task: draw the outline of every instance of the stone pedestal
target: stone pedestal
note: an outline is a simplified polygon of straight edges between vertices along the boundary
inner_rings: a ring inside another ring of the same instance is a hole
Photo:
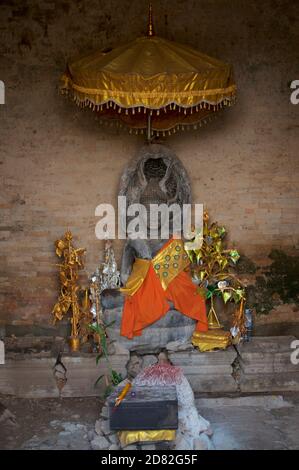
[[[53,370],[56,360],[50,353],[28,354],[8,353],[6,359],[5,365],[1,366],[0,373],[0,387],[1,393],[26,398],[36,398],[57,397],[59,392]],[[94,386],[95,382],[99,376],[108,373],[107,365],[105,360],[100,360],[98,365],[96,365],[96,354],[79,353],[77,354],[64,354],[61,360],[66,368],[66,382],[61,392],[61,396],[68,397],[98,396],[103,393],[106,386],[104,380],[100,381],[96,388]],[[129,359],[129,352],[118,345],[117,344],[115,354],[110,356],[110,361],[112,368],[125,377],[127,373],[126,369],[126,365]]]
[[[108,324],[112,321],[114,321],[113,325],[108,328],[109,339],[117,342],[130,351],[136,351],[142,354],[159,352],[163,348],[165,348],[166,344],[172,341],[180,340],[184,342],[189,340],[194,330],[196,322],[190,318],[173,309],[168,311],[161,319],[144,329],[141,336],[134,338],[130,340],[120,335],[122,311],[122,307],[118,307],[114,309],[105,310],[103,314],[104,322]]]
[[[239,392],[246,393],[295,391],[299,390],[299,364],[292,364],[291,355],[296,356],[295,351],[291,346],[296,337],[290,336],[278,336],[276,337],[253,337],[251,341],[237,346],[239,355],[233,346],[224,351],[214,351],[201,353],[190,344],[180,340],[167,344],[168,353],[172,363],[182,368],[195,393],[214,394]],[[57,397],[59,392],[53,370],[56,360],[58,346],[47,352],[25,353],[22,348],[15,347],[16,352],[11,351],[6,343],[5,364],[0,366],[0,387],[1,393],[21,397],[32,398]],[[80,352],[75,354],[62,354],[62,361],[66,368],[66,382],[62,389],[61,395],[66,397],[97,396],[103,393],[105,386],[104,381],[100,381],[99,385],[95,388],[94,383],[100,375],[107,373],[107,364],[102,358],[97,366],[95,360],[96,354],[84,353]],[[113,343],[111,349],[110,359],[112,367],[125,378],[127,374],[127,364],[130,358],[130,352],[118,343]],[[144,335],[139,338],[139,345],[144,347],[143,351],[152,350],[155,346],[146,335],[149,331],[153,341],[159,329],[151,328],[144,331]],[[148,354],[141,357],[141,366],[146,366],[156,362],[156,357]],[[148,338],[145,344],[144,338]]]
[[[243,343],[237,347],[240,354],[239,362],[240,364],[240,376],[239,380],[241,392],[294,391],[299,390],[299,365],[292,364],[291,359],[291,354],[295,351],[291,348],[291,344],[296,338],[292,336],[278,336],[276,337],[253,337],[251,341],[247,343]]]
[[[232,364],[236,358],[237,354],[234,348],[231,347],[224,351],[214,351],[203,353],[201,353],[197,350],[173,352],[169,351],[169,358],[174,365],[181,367],[185,375],[190,383],[194,393],[202,392],[206,393],[229,392],[235,392],[239,389],[237,383],[232,376],[233,370]]]

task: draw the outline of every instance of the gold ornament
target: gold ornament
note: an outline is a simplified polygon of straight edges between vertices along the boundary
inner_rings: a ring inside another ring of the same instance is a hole
[[[80,350],[80,339],[81,338],[72,336],[72,337],[69,338],[69,344],[71,351],[75,352]]]
[[[194,332],[191,339],[192,344],[196,347],[202,352],[206,352],[211,351],[217,349],[226,349],[231,343],[232,345],[232,340],[230,332],[217,329],[219,330],[210,330],[206,332]]]
[[[70,347],[72,351],[77,351],[80,346],[80,337],[81,323],[85,317],[84,309],[79,305],[79,295],[80,287],[78,284],[79,270],[83,269],[84,266],[82,258],[86,250],[82,248],[75,249],[72,243],[73,238],[70,231],[66,231],[64,238],[60,239],[55,242],[56,252],[57,256],[61,258],[63,257],[63,262],[57,265],[60,269],[60,278],[61,288],[58,300],[53,309],[52,313],[54,317],[53,322],[54,324],[65,317],[70,310],[72,314],[70,321],[71,323],[71,328]]]
[[[220,323],[214,307],[214,304],[213,297],[211,297],[211,306],[208,315],[207,320],[208,318],[208,324],[209,330],[217,329],[221,329],[222,327]]]

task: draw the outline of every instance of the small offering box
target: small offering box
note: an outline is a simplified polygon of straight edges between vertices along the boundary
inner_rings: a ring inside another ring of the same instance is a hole
[[[177,395],[175,386],[133,386],[129,391],[118,407],[115,407],[115,400],[122,390],[120,387],[112,393],[108,399],[109,407],[109,413],[110,429],[115,431],[128,430],[163,430],[167,429],[172,430],[178,428],[178,406]]]

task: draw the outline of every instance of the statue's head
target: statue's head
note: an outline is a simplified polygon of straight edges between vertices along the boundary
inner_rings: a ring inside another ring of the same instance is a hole
[[[147,228],[158,230],[161,228],[161,216],[157,217],[155,222],[156,226],[153,226],[153,219],[149,218],[150,205],[155,204],[159,205],[164,204],[168,206],[175,204],[181,205],[191,203],[191,191],[189,179],[185,170],[182,164],[171,150],[160,144],[151,144],[143,147],[139,152],[136,158],[131,162],[122,175],[120,187],[120,195],[127,197],[127,206],[136,203],[142,204],[146,208],[147,216],[146,224]]]
[[[140,195],[140,202],[146,209],[147,214],[146,223],[148,229],[153,228],[151,229],[159,230],[161,226],[161,213],[156,220],[150,220],[149,213],[150,215],[150,206],[155,205],[168,204],[167,192],[163,191],[160,185],[161,180],[165,177],[165,175],[167,168],[162,158],[149,158],[144,165],[144,175],[146,179],[147,183]]]

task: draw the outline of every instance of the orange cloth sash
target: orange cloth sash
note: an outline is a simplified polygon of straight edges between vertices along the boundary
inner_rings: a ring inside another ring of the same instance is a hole
[[[196,331],[208,331],[208,325],[206,313],[205,301],[201,295],[197,293],[197,288],[192,282],[190,274],[184,271],[189,264],[189,258],[184,250],[182,240],[176,240],[170,239],[162,248],[155,257],[151,260],[136,259],[130,276],[125,287],[120,289],[123,293],[127,295],[124,305],[121,327],[121,335],[131,339],[135,336],[140,336],[144,328],[155,322],[165,315],[169,309],[169,305],[168,300],[173,302],[174,308],[183,314],[197,321]]]

